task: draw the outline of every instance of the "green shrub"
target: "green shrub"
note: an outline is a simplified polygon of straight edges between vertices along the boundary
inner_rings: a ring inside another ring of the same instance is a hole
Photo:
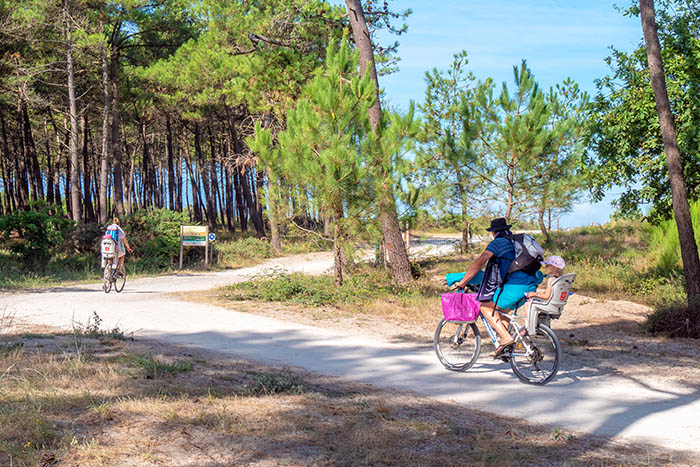
[[[106,227],[96,222],[90,222],[79,225],[74,232],[73,237],[75,248],[78,252],[98,256],[100,253],[100,240],[105,231]]]
[[[340,287],[336,285],[334,277],[328,276],[310,276],[299,273],[288,274],[284,273],[257,277],[250,281],[233,285],[228,288],[223,298],[234,300],[257,300],[303,304],[313,306],[334,305],[352,303],[362,303],[385,296],[412,294],[411,290],[395,285],[387,271],[375,270],[368,267],[364,267],[345,277],[344,283]]]
[[[63,215],[53,213],[53,209],[46,203],[42,201],[32,202],[29,210],[15,212],[9,215],[0,217],[0,241],[11,251],[17,255],[20,262],[28,269],[43,271],[51,258],[58,253],[65,241],[71,236],[75,229],[75,224]]]
[[[124,219],[123,227],[127,234],[130,245],[134,250],[134,255],[137,259],[136,267],[143,270],[156,269],[164,269],[172,266],[179,255],[180,225],[191,224],[188,215],[184,213],[161,208],[162,209],[142,210],[136,211]]]

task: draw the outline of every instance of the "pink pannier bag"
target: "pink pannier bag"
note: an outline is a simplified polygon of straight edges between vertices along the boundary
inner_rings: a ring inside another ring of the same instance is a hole
[[[470,322],[475,321],[478,316],[480,308],[480,303],[476,299],[477,294],[453,293],[441,294],[442,309],[445,321],[455,321]]]

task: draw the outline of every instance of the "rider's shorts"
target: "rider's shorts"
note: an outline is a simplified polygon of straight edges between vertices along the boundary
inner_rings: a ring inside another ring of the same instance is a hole
[[[525,293],[536,291],[537,287],[536,285],[521,284],[506,284],[496,289],[494,296],[496,299],[496,304],[499,308],[504,309],[513,310],[520,301],[524,299]]]

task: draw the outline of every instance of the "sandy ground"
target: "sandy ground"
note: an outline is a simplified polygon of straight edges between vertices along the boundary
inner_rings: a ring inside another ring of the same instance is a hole
[[[565,358],[556,380],[544,387],[523,386],[513,375],[509,366],[483,356],[468,373],[446,372],[438,362],[432,349],[432,334],[419,327],[384,325],[366,318],[361,322],[312,320],[305,322],[300,313],[271,305],[265,309],[234,311],[204,303],[194,303],[177,296],[245,280],[273,269],[319,274],[331,267],[331,255],[320,253],[273,260],[253,268],[215,273],[182,274],[129,281],[123,294],[104,294],[98,285],[48,288],[29,292],[0,294],[0,313],[35,324],[70,328],[74,322],[84,323],[97,310],[107,328],[117,325],[137,336],[153,337],[170,343],[220,352],[261,362],[302,367],[316,372],[386,388],[407,389],[440,400],[448,400],[467,406],[546,424],[626,440],[648,442],[674,449],[690,450],[700,454],[700,392],[697,342],[678,340],[671,341],[639,335],[638,325],[647,308],[623,301],[598,301],[574,295],[563,317],[552,325],[564,344]],[[434,240],[432,246],[422,246],[432,250],[447,248],[445,240]]]

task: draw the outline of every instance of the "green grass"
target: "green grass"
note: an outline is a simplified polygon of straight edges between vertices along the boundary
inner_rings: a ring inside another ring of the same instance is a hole
[[[231,300],[255,300],[273,302],[281,302],[317,306],[328,306],[344,304],[356,304],[388,297],[405,297],[418,293],[414,288],[395,285],[387,272],[365,266],[351,275],[347,275],[342,286],[337,286],[334,277],[328,276],[310,276],[299,273],[289,274],[279,274],[256,277],[252,280],[227,287],[222,297]]]
[[[304,394],[306,390],[303,377],[297,374],[292,373],[288,368],[284,368],[279,372],[250,372],[254,382],[248,385],[245,392],[250,395],[265,396],[273,394],[289,393],[290,394]]]
[[[650,229],[650,251],[657,259],[657,266],[660,271],[675,271],[682,274],[682,265],[680,253],[680,244],[676,221],[672,218],[657,225]],[[696,243],[700,243],[700,199],[690,205],[690,209]]]
[[[186,372],[192,370],[193,366],[193,362],[189,360],[179,360],[172,363],[168,363],[156,358],[152,355],[144,355],[138,354],[133,356],[134,363],[140,368],[145,377],[155,379],[167,375],[171,375]]]

